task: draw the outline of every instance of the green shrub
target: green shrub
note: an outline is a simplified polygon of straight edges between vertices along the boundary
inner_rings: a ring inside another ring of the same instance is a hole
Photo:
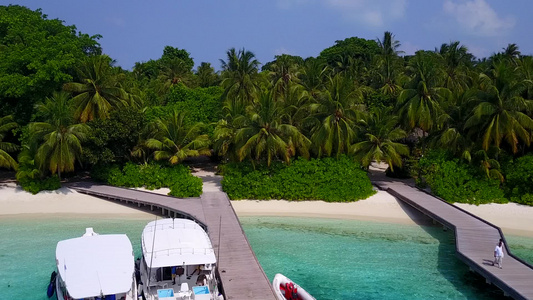
[[[148,107],[146,111],[146,119],[150,121],[167,116],[174,110],[187,112],[185,122],[188,125],[192,125],[198,122],[201,122],[206,125],[206,132],[210,134],[213,132],[216,122],[221,119],[222,107],[221,98],[223,91],[222,87],[214,86],[216,87],[190,89],[182,84],[179,84],[172,87],[167,97],[167,103],[163,106],[158,106]]]
[[[53,176],[44,178],[45,179],[37,178],[33,178],[27,177],[19,180],[19,184],[21,185],[22,189],[33,194],[36,194],[44,190],[56,190],[60,188],[61,184],[58,175]]]
[[[515,160],[509,163],[505,166],[505,175],[506,179],[505,184],[505,191],[510,200],[522,204],[533,205],[533,155],[526,155]]]
[[[421,158],[419,164],[423,176],[433,193],[449,202],[455,202],[476,204],[489,203],[493,202],[498,203],[504,203],[508,202],[498,180],[489,179],[476,168],[455,158],[443,151],[433,151],[426,156]]]
[[[202,191],[202,180],[190,174],[190,170],[185,166],[181,165],[169,166],[153,163],[146,165],[138,165],[130,162],[125,164],[121,169],[118,165],[95,166],[91,173],[91,177],[97,180],[103,181],[113,186],[136,187],[145,187],[151,190],[166,187],[170,188],[170,195],[177,197],[197,197],[201,195]]]
[[[511,196],[510,199],[513,203],[514,202],[525,205],[533,206],[533,194],[526,193],[526,194],[518,196]]]
[[[18,156],[19,166],[16,175],[17,180],[23,190],[27,191],[33,194],[37,194],[39,192],[43,190],[55,190],[60,188],[61,186],[60,180],[58,176],[54,175],[50,177],[43,177],[43,175],[35,165],[34,155],[27,148],[22,150]]]
[[[173,185],[170,186],[170,191],[169,195],[182,198],[189,197],[198,197],[202,192],[202,181],[200,178],[193,176],[189,176],[185,177],[182,177],[175,181]]]
[[[288,166],[279,162],[273,163],[270,168],[263,165],[254,166],[248,162],[227,164],[221,169],[224,176],[222,184],[224,190],[231,199],[274,199],[297,200],[323,200],[329,202],[342,202],[355,201],[369,197],[375,193],[366,172],[350,159],[343,156],[338,159],[330,158],[306,160],[302,158],[295,160]]]

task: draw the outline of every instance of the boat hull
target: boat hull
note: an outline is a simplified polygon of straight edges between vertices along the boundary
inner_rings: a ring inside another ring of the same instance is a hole
[[[273,287],[277,300],[317,300],[312,296],[300,286],[285,276],[279,273],[275,275],[273,282]],[[288,292],[287,290],[290,285],[293,289],[294,293]]]

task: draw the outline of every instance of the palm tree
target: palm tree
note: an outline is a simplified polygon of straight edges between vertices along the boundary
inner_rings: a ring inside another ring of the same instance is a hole
[[[191,86],[192,74],[187,63],[183,60],[179,58],[166,59],[161,65],[161,69],[158,78],[163,84],[165,91],[167,91],[172,87],[177,84],[182,83],[187,86]]]
[[[381,111],[374,111],[368,114],[367,117],[359,122],[359,126],[361,129],[362,136],[361,141],[351,146],[350,151],[358,161],[360,161],[363,167],[367,168],[372,161],[387,162],[392,171],[394,166],[402,167],[402,155],[407,156],[409,153],[409,149],[405,144],[395,142],[408,136],[398,125],[398,118],[392,115],[392,108],[387,108]]]
[[[301,130],[310,123],[311,113],[311,109],[310,107],[312,98],[307,91],[302,85],[296,84],[290,84],[287,91],[282,103],[281,120],[285,123],[295,126]]]
[[[238,99],[247,103],[251,103],[256,94],[259,89],[259,87],[256,81],[258,77],[259,62],[255,58],[254,53],[245,50],[244,48],[238,51],[234,48],[227,51],[227,61],[220,60],[222,68],[222,86],[225,90],[223,97],[232,99],[234,102]]]
[[[209,147],[210,141],[207,135],[201,134],[202,124],[198,123],[190,127],[186,126],[184,113],[173,110],[172,114],[165,119],[158,119],[153,124],[152,138],[149,138],[145,143],[148,148],[155,150],[153,154],[155,160],[161,160],[166,159],[173,165],[179,163],[188,157],[194,157],[202,155],[211,155]]]
[[[438,129],[433,131],[432,135],[430,136],[431,144],[438,148],[445,149],[462,158],[470,162],[472,158],[473,154],[477,147],[475,142],[468,133],[464,126],[467,119],[473,107],[472,103],[476,101],[479,91],[474,88],[470,88],[469,90],[463,91],[459,89],[453,91],[451,94],[452,101],[448,102],[443,108],[446,112],[446,117],[442,124]]]
[[[448,44],[442,44],[439,50],[435,49],[435,52],[441,56],[445,65],[446,78],[444,86],[452,91],[459,89],[463,91],[467,89],[471,80],[470,76],[467,74],[472,65],[473,55],[468,52],[468,48],[462,44],[461,46],[459,41],[455,41]]]
[[[444,113],[440,103],[449,97],[449,90],[443,87],[444,71],[436,58],[434,53],[421,51],[418,51],[415,56],[411,59],[407,68],[408,74],[412,77],[406,89],[402,90],[398,98],[398,103],[400,119],[407,123],[407,127],[411,129],[418,127],[426,132],[432,129],[436,124],[438,120],[442,120]]]
[[[492,73],[492,78],[484,74],[480,74],[480,92],[478,96],[478,103],[474,108],[471,115],[466,122],[465,127],[470,130],[470,133],[480,137],[481,139],[482,148],[487,151],[491,145],[500,148],[501,142],[504,141],[510,146],[513,153],[517,153],[520,140],[528,147],[531,141],[530,131],[533,130],[533,119],[528,115],[533,109],[533,101],[523,98],[523,94],[531,84],[529,80],[524,80],[515,76],[515,69],[502,61],[495,64]]]
[[[242,161],[246,156],[257,161],[266,156],[267,165],[270,166],[272,159],[279,156],[287,163],[289,163],[289,159],[298,152],[305,157],[308,157],[308,149],[310,142],[297,128],[291,125],[282,123],[280,117],[282,108],[279,102],[274,101],[272,92],[268,91],[261,94],[258,102],[254,105],[252,110],[248,117],[248,121],[245,126],[239,129],[236,134],[235,139],[238,145],[238,158]]]
[[[75,107],[75,117],[84,123],[95,118],[105,119],[109,118],[110,111],[115,108],[129,105],[131,99],[125,91],[119,84],[117,74],[114,73],[112,66],[114,62],[106,55],[95,56],[87,57],[78,70],[78,75],[81,81],[68,83],[63,86],[63,90],[75,93],[73,100]]]
[[[12,143],[3,141],[7,132],[17,127],[17,124],[13,120],[13,116],[9,115],[8,116],[0,117],[0,167],[7,168],[11,168],[17,170],[18,166],[17,162],[7,153],[16,151],[19,147]]]
[[[324,61],[314,58],[309,58],[305,60],[305,61],[300,74],[300,81],[302,85],[313,99],[317,99],[319,95],[324,86],[324,82],[329,69]]]
[[[404,52],[398,50],[401,45],[399,41],[395,40],[392,33],[387,31],[384,34],[383,40],[376,39],[381,53],[377,55],[375,61],[374,76],[377,77],[377,86],[382,94],[396,98],[401,90],[401,84],[405,79],[402,70],[401,72],[402,63],[398,55]]]
[[[361,89],[356,89],[352,81],[340,75],[330,78],[328,88],[318,100],[317,104],[311,105],[316,119],[314,128],[312,132],[311,139],[315,151],[319,157],[324,154],[330,157],[333,152],[337,156],[343,153],[347,152],[349,146],[355,136],[354,126],[358,118],[358,114],[362,109],[361,105],[363,96]]]
[[[518,77],[523,79],[527,82],[533,82],[533,57],[531,56],[525,56],[520,59],[518,68],[517,69],[517,75]],[[526,91],[525,91],[523,96],[527,99],[533,99],[533,85],[529,84]]]
[[[217,122],[213,135],[214,137],[214,142],[213,147],[217,154],[228,158],[233,161],[239,161],[236,145],[235,136],[238,129],[244,127],[247,120],[246,116],[246,105],[241,101],[233,101],[226,99],[223,104],[222,110],[223,114],[223,118]]]
[[[32,140],[40,145],[37,149],[35,159],[36,163],[41,171],[49,170],[53,175],[57,172],[60,179],[62,172],[74,171],[74,162],[81,157],[82,151],[81,142],[85,141],[89,128],[87,124],[74,124],[74,120],[71,107],[69,101],[69,94],[63,92],[55,93],[51,98],[47,98],[43,104],[38,104],[36,108],[38,115],[44,118],[45,122],[35,122],[29,124],[29,129],[31,134]]]
[[[363,72],[365,67],[365,63],[362,57],[353,57],[347,52],[338,55],[332,70],[332,76],[339,74],[343,76],[354,80],[363,77],[359,75]]]
[[[278,98],[286,97],[289,90],[289,86],[293,83],[298,83],[299,81],[298,77],[299,73],[299,65],[295,61],[293,57],[283,54],[285,55],[276,56],[276,60],[271,64],[269,68],[270,70],[269,74],[274,91],[274,100],[278,100]]]
[[[217,85],[219,81],[219,77],[210,63],[204,62],[202,62],[198,67],[196,73],[198,84],[201,87],[207,87]]]
[[[386,31],[384,34],[383,40],[376,39],[381,52],[380,54],[383,56],[389,57],[393,57],[398,55],[399,54],[403,53],[404,52],[398,50],[401,45],[402,44],[398,41],[394,39],[394,35],[390,32]]]
[[[513,43],[510,43],[506,48],[503,48],[503,53],[502,53],[504,57],[505,58],[512,62],[516,65],[517,62],[521,55],[521,53],[517,44]]]
[[[495,159],[490,157],[489,153],[495,151],[486,151],[482,149],[476,152],[476,156],[479,163],[479,166],[482,172],[486,174],[487,178],[492,179],[496,179],[500,181],[500,182],[504,182],[504,177],[500,170],[500,166],[499,162]],[[499,149],[495,149],[496,155]]]

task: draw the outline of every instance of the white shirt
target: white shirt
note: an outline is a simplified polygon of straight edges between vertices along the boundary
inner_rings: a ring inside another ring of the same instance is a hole
[[[497,245],[495,249],[496,256],[498,257],[498,256],[503,258],[504,256],[503,251],[502,247],[503,249],[503,243],[502,246]]]

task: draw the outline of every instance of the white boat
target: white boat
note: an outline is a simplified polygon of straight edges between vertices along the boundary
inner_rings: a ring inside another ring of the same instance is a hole
[[[58,272],[56,278],[56,297],[61,300],[81,299],[90,300],[137,300],[137,287],[135,277],[135,265],[132,245],[128,237],[124,234],[111,234],[99,235],[94,232],[92,228],[87,228],[85,233],[82,237],[59,241],[56,248],[56,263]]]
[[[273,282],[273,288],[275,292],[276,298],[279,300],[317,300],[312,296],[300,286],[285,276],[279,273],[274,276]]]
[[[186,219],[164,219],[149,222],[144,229],[141,237],[142,251],[142,256],[140,264],[140,272],[143,296],[148,300],[156,300],[192,299],[199,300],[224,299],[219,293],[215,274],[216,266],[216,257],[209,237],[203,228],[193,221]]]

